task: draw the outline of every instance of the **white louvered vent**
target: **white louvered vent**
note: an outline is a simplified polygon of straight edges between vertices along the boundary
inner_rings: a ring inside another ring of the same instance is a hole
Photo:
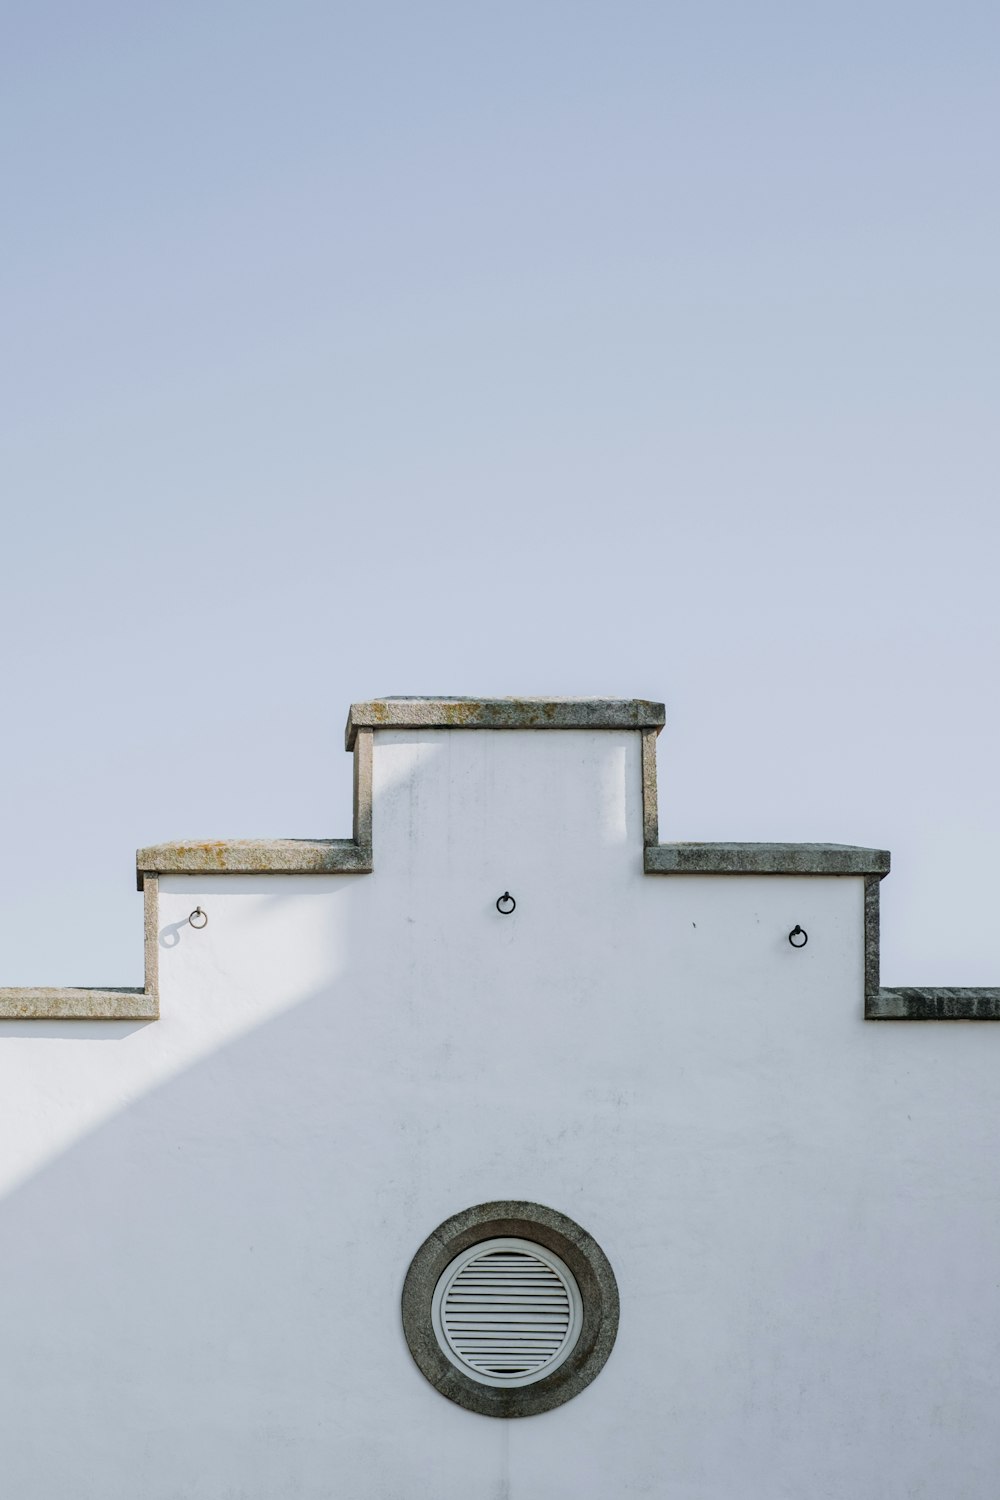
[[[485,1241],[462,1253],[449,1265],[439,1280],[433,1299],[432,1318],[437,1339],[448,1358],[465,1373],[481,1383],[499,1386],[527,1385],[550,1375],[568,1356],[579,1337],[583,1308],[575,1280],[563,1262],[548,1249],[526,1240],[508,1238]]]

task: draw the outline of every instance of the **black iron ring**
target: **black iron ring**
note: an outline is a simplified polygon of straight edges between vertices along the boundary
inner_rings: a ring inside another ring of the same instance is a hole
[[[515,910],[516,902],[514,898],[510,895],[509,891],[505,891],[501,897],[497,899],[496,906],[497,910],[503,915],[511,914]],[[509,906],[504,907],[503,903],[510,903]]]
[[[189,914],[188,920],[190,925],[197,930],[204,928],[209,920],[207,915],[200,906],[195,908],[193,912]],[[199,916],[202,920],[196,920]]]
[[[805,946],[808,941],[808,933],[797,924],[788,935],[788,942],[795,948],[801,948]],[[801,941],[796,941],[797,937],[801,938]]]

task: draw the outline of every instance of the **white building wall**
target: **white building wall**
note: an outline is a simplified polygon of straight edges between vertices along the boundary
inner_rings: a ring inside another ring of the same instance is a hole
[[[1000,1455],[995,1409],[998,1029],[864,1024],[861,877],[644,876],[638,733],[403,730],[375,734],[373,875],[162,877],[158,1023],[0,1022],[3,1494],[27,1500],[600,1500],[641,1494],[683,1500],[994,1499]],[[613,1264],[622,1298],[619,1341],[594,1384],[556,1411],[512,1422],[474,1415],[441,1397],[415,1368],[401,1333],[398,1298],[410,1258],[437,1223],[476,1202],[505,1197],[538,1201],[573,1217],[594,1235]],[[501,918],[494,901],[509,888],[518,910]],[[801,952],[786,941],[796,922],[810,933]],[[210,916],[201,933],[185,921],[197,904]]]

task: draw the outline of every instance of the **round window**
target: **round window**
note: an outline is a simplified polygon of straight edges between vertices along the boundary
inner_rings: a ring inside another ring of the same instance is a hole
[[[429,1236],[412,1260],[403,1287],[402,1314],[406,1341],[417,1366],[440,1393],[468,1409],[497,1417],[527,1416],[546,1411],[569,1400],[596,1377],[611,1352],[618,1326],[618,1293],[613,1271],[599,1246],[581,1226],[554,1210],[528,1202],[501,1201],[478,1205],[448,1219]]]

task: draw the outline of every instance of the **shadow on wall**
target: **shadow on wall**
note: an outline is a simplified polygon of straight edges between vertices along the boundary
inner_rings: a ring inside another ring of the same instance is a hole
[[[482,1445],[495,1457],[503,1427],[445,1403],[416,1370],[402,1337],[398,1300],[409,1259],[436,1222],[468,1203],[449,1194],[425,1217],[429,1158],[468,1154],[442,1122],[433,1056],[441,1057],[464,1109],[468,1084],[448,1037],[427,1046],[426,998],[438,990],[455,918],[450,910],[424,914],[418,942],[412,915],[390,937],[368,898],[306,972],[337,975],[256,1026],[232,983],[226,999],[240,1033],[219,1046],[197,1023],[151,1036],[158,1062],[176,1071],[123,1108],[121,1101],[143,1081],[131,1072],[128,1048],[112,1069],[105,1119],[0,1201],[2,1371],[0,1401],[6,1425],[3,1492],[19,1500],[324,1500],[435,1500],[465,1478],[469,1500],[496,1489]],[[508,1186],[507,1121],[499,1110],[487,1110],[482,1198],[500,1197]],[[43,1023],[35,1037],[119,1042],[137,1029],[127,1024]],[[464,892],[461,906],[509,948],[516,930],[496,916],[492,883],[484,895]],[[186,962],[184,920],[162,926],[160,944]],[[460,1440],[428,1457],[430,1412]],[[280,969],[283,954],[271,952],[246,985],[267,998],[269,963]],[[375,998],[371,994],[370,956],[384,945],[392,951]],[[252,931],[251,903],[235,898],[231,933]],[[469,1485],[465,1442],[479,1455],[478,1494]],[[562,823],[549,819],[553,856],[562,859]],[[540,1131],[533,1140],[540,1160],[556,1148]],[[386,1370],[393,1378],[392,1421],[386,1422]],[[589,858],[604,853],[603,835],[584,847]],[[294,885],[276,899],[301,901],[304,886]],[[194,1061],[185,1046],[214,1045]],[[560,920],[572,930],[578,913],[567,908]]]
[[[346,1276],[363,1276],[369,1232],[406,1198],[406,1183],[378,1178],[358,1144],[384,1128],[387,1102],[352,1023],[351,984],[346,978],[195,1064],[93,1131],[0,1204],[4,1273],[0,1293],[5,1493],[20,1500],[184,1500],[331,1496],[331,1465],[347,1451],[362,1456],[369,1479],[379,1471],[356,1404],[345,1403],[343,1324]],[[402,1352],[401,1379],[419,1382],[394,1323],[404,1264],[394,1284],[377,1288],[388,1325]],[[54,1025],[53,1035],[81,1037],[80,1029]]]
[[[0,1021],[0,1047],[6,1038],[28,1039],[32,1041],[47,1040],[69,1040],[79,1043],[110,1042],[123,1040],[134,1033],[157,1023],[149,1021],[112,1021],[90,1022],[75,1020],[39,1020],[35,1021]]]

